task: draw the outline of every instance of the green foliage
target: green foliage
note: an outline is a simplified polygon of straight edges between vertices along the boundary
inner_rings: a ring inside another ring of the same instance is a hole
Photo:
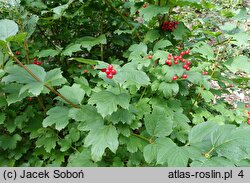
[[[247,7],[231,6],[215,1],[175,0],[147,1],[83,1],[39,1],[30,0],[20,3],[12,1],[0,2],[0,133],[0,166],[68,166],[75,167],[116,166],[158,166],[183,167],[250,166],[250,134],[248,109],[242,101],[236,101],[233,105],[222,98],[239,89],[249,92],[249,32],[244,30],[244,22],[247,18]],[[176,22],[176,26],[166,30],[162,26],[166,21]]]

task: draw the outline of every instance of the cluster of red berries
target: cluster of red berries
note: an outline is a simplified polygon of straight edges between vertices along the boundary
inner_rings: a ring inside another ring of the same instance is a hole
[[[186,60],[186,59],[183,58],[184,55],[186,55],[190,54],[190,51],[188,50],[184,51],[182,51],[179,56],[174,56],[171,54],[168,55],[168,59],[165,62],[167,65],[171,67],[173,63],[175,64],[179,64],[181,62],[183,63],[183,67],[182,65],[183,69],[185,69],[187,71],[191,70],[190,69],[191,62]],[[182,77],[184,79],[185,79],[189,76],[187,74],[183,74]],[[179,79],[177,78],[179,77],[175,75],[172,79],[175,80]],[[172,64],[172,57],[174,61]]]
[[[37,57],[36,56],[33,60],[35,61],[31,63],[34,63],[32,64],[38,65],[40,65],[38,66],[42,65],[42,62],[38,61]]]
[[[106,73],[106,77],[110,79],[111,79],[114,77],[112,76],[116,74],[116,70],[112,67],[114,66],[110,64],[110,65],[107,66],[109,67],[101,69],[101,71]]]
[[[176,26],[180,23],[176,21],[172,21],[168,20],[168,21],[163,22],[161,27],[162,29],[163,30],[172,32],[172,31],[178,27]]]

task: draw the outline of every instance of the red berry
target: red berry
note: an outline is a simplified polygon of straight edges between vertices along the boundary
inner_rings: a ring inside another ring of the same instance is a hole
[[[177,80],[178,76],[173,76],[172,80],[175,80],[173,81]]]
[[[21,54],[20,51],[16,51],[15,53],[16,55],[20,55]]]
[[[186,65],[191,65],[191,63],[192,62],[188,61],[187,60]]]
[[[148,59],[152,59],[153,56],[152,55],[148,55]]]
[[[114,76],[116,74],[116,70],[114,69],[112,69],[111,72]]]
[[[31,97],[29,97],[28,100],[31,101],[34,99]]]
[[[250,115],[250,111],[248,111],[249,116]]]
[[[250,124],[250,118],[248,118],[248,122],[247,122],[249,126]]]
[[[36,57],[34,57],[33,60],[36,61],[39,59]]]
[[[88,71],[87,68],[85,71],[84,69],[84,73],[86,73],[87,75]]]
[[[247,104],[246,103],[245,108],[249,108],[249,105]]]
[[[172,65],[172,62],[170,60],[166,60],[165,63],[170,66]]]
[[[174,56],[174,60],[178,60],[180,58],[178,56]]]
[[[186,65],[183,65],[184,70],[185,69],[189,66],[185,64]]]
[[[208,75],[208,72],[207,71],[203,71],[203,75]]]
[[[185,53],[186,54],[190,54],[190,50],[186,50]]]
[[[184,77],[184,79],[188,77],[188,75],[187,74],[183,74],[182,77],[183,79]]]
[[[105,73],[108,75],[112,72],[110,71],[112,70],[106,69]]]
[[[79,69],[82,68],[82,65],[78,64],[77,66]]]
[[[178,60],[176,60],[175,59],[174,64],[178,64]]]
[[[113,69],[113,65],[109,64],[111,65],[108,65],[108,68],[106,69],[111,70]]]
[[[102,72],[106,72],[107,69],[106,68],[102,68],[101,70]]]
[[[94,65],[90,66],[93,68],[91,69],[95,69],[95,66]]]
[[[109,74],[107,74],[106,77],[110,79],[114,78],[113,77],[113,74],[111,73]]]
[[[185,63],[186,61],[187,60],[182,58],[181,61],[181,62]]]
[[[180,54],[181,56],[185,55],[185,52],[182,51]]]
[[[39,61],[34,61],[33,64],[37,65],[41,65],[43,63]]]
[[[189,71],[190,69],[190,67],[187,67],[186,70]]]
[[[172,54],[169,54],[168,56],[168,60],[170,60],[172,58]]]

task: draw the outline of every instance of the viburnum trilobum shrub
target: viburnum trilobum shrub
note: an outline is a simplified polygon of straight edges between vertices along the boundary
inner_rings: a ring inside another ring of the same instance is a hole
[[[12,5],[0,2],[0,76],[1,80],[0,91],[0,130],[0,166],[175,166],[250,166],[249,147],[250,128],[249,115],[249,101],[236,101],[232,103],[223,99],[238,89],[246,90],[249,86],[249,60],[247,39],[242,40],[241,37],[247,38],[248,34],[240,27],[246,15],[244,8],[224,16],[219,3],[207,1],[188,2],[180,1],[116,1],[105,0],[101,1],[40,1],[37,3],[23,1],[19,4]],[[235,20],[235,26],[230,26]],[[208,22],[207,15],[211,15]]]

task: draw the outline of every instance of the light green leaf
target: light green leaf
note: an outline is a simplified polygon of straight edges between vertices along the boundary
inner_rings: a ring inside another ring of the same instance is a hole
[[[170,97],[177,94],[179,91],[179,85],[176,83],[169,83],[161,82],[161,84],[159,86],[158,91],[162,92],[165,97]]]
[[[145,72],[141,71],[136,69],[136,64],[130,63],[127,64],[126,63],[116,75],[115,74],[114,81],[118,83],[123,84],[127,87],[131,86],[136,85],[137,88],[139,88],[142,86],[148,85],[150,84],[150,80],[148,76],[147,76]]]
[[[137,58],[141,56],[142,54],[142,56],[146,56],[147,54],[147,45],[143,43],[139,43],[141,44],[134,44],[130,46],[128,50],[131,52],[129,58],[129,60],[134,60],[132,59]]]
[[[20,91],[19,94],[20,95],[24,93],[24,92],[28,90],[28,92],[32,93],[34,96],[38,96],[42,91],[44,87],[43,83],[41,82],[32,82],[34,83],[29,83],[23,86]]]
[[[142,117],[146,114],[150,113],[151,112],[151,108],[149,104],[148,103],[150,99],[148,98],[143,98],[137,102],[135,106],[136,110],[136,114],[137,118],[142,119]]]
[[[17,42],[20,46],[24,41],[25,38],[26,40],[27,33],[20,33],[15,35],[14,35],[7,38],[6,41],[8,42],[12,42],[10,41]]]
[[[110,115],[114,112],[117,111],[117,107],[118,105],[125,109],[128,109],[129,105],[130,98],[128,94],[124,93],[118,94],[118,95],[108,91],[100,91],[102,92],[95,93],[91,96],[89,100],[89,104],[96,104],[97,111],[104,117],[108,115]]]
[[[157,145],[158,144],[153,143],[155,144],[150,144],[146,146],[145,147],[143,150],[143,154],[144,158],[147,163],[151,163],[155,161],[157,159],[157,155],[159,148]]]
[[[202,84],[203,80],[203,77],[201,73],[194,71],[189,71],[188,74],[188,78],[187,79],[191,82],[195,84]]]
[[[39,17],[38,16],[33,14],[34,15],[29,15],[29,16],[25,18],[25,20],[23,24],[24,28],[24,31],[28,33],[27,38],[31,38],[30,37],[34,32],[36,30],[36,26],[39,19]]]
[[[72,167],[94,167],[96,166],[95,163],[92,162],[91,157],[91,151],[88,149],[83,149],[81,152],[77,152],[73,154],[73,152],[69,157],[68,163],[69,162],[67,166]]]
[[[239,71],[240,72],[244,71],[242,72],[250,73],[250,62],[248,57],[244,56],[240,56],[236,57],[227,61],[225,64],[227,68],[231,71],[235,73]]]
[[[226,35],[227,38],[231,37],[234,39],[229,43],[236,45],[240,47],[247,47],[249,45],[249,41],[250,37],[248,33],[247,32],[243,32],[244,31],[231,35]]]
[[[216,129],[218,128],[218,124],[217,124],[213,122],[206,122],[199,124],[193,127],[190,132],[189,135],[189,140],[190,144],[193,144],[201,142]]]
[[[95,65],[99,62],[101,61],[97,60],[89,59],[81,58],[71,58],[67,60],[76,60],[78,62],[87,64],[91,65]]]
[[[81,44],[77,44],[71,43],[71,44],[67,46],[64,50],[65,51],[62,51],[61,55],[68,56],[73,56],[71,55],[75,52],[81,51]]]
[[[128,136],[130,137],[126,137],[125,140],[125,144],[127,145],[127,149],[130,153],[134,153],[138,151],[138,150],[142,150],[147,143],[146,141],[135,136]]]
[[[24,83],[30,83],[37,82],[28,72],[21,67],[16,65],[15,65],[7,68],[6,71],[9,75],[6,76],[1,80],[7,83],[11,82]],[[29,65],[26,66],[33,72],[31,73],[33,73],[42,81],[46,80],[45,79],[46,73],[43,67],[38,66],[33,64]]]
[[[133,32],[133,30],[118,30],[120,29],[116,30],[115,29],[114,34],[122,35],[120,34],[132,34]]]
[[[79,140],[80,136],[80,132],[77,128],[71,127],[69,131],[69,134],[67,135],[71,140],[73,142],[77,142]]]
[[[41,58],[46,57],[50,57],[48,56],[53,57],[54,57],[59,54],[61,50],[48,49],[46,50],[41,50],[37,55],[36,53],[37,57]]]
[[[157,50],[154,54],[153,56],[153,60],[155,60],[159,59],[159,63],[161,64],[165,64],[165,62],[169,54],[170,53],[168,53],[165,51],[161,50]]]
[[[158,39],[160,35],[158,30],[151,30],[147,32],[144,39],[144,42],[153,42]]]
[[[168,40],[161,39],[160,41],[159,39],[158,43],[157,41],[153,49],[155,51],[159,50],[157,49],[162,49],[172,45],[172,43]]]
[[[202,90],[201,93],[202,98],[206,101],[204,102],[208,102],[207,103],[212,101],[213,99],[214,101],[214,96],[212,92],[211,94],[211,92],[206,90]]]
[[[61,72],[60,68],[55,68],[57,69],[50,70],[50,71],[46,73],[45,82],[46,83],[50,85],[51,86],[59,86],[66,83],[67,81],[62,75],[62,70]]]
[[[173,121],[173,119],[167,115],[166,116],[165,110],[164,108],[158,107],[154,107],[152,114],[147,114],[145,117],[145,126],[147,131],[151,136],[160,137],[164,137],[170,135],[172,131]]]
[[[96,38],[88,36],[83,37],[78,39],[77,42],[78,43],[84,48],[86,48],[89,52],[92,48],[93,47],[100,44],[107,44],[106,36],[103,34],[101,35],[100,36]]]
[[[159,14],[165,14],[169,11],[169,7],[166,6],[164,7],[152,5],[151,5],[147,6],[147,7],[140,10],[140,14],[143,18],[145,21],[149,21],[153,18]]]
[[[248,139],[250,138],[250,129],[245,127],[240,127],[236,128],[236,126],[232,125],[222,125],[215,131],[211,134],[211,141],[215,150],[218,154],[220,156],[222,156],[234,161],[235,162],[239,162],[240,160],[248,158],[250,153],[250,143]]]
[[[169,167],[178,167],[183,166],[183,167],[187,166],[188,160],[187,152],[185,148],[181,147],[178,147],[171,139],[167,138],[157,138],[154,143],[146,146],[143,151],[143,154],[146,162],[151,163],[155,161],[157,165],[158,164],[162,164],[162,165],[167,163]]]
[[[3,91],[7,94],[7,101],[8,105],[13,104],[11,103],[16,103],[17,101],[21,101],[23,99],[28,96],[31,96],[27,93],[29,92],[24,92],[24,93],[19,95],[19,93],[23,85],[21,84],[16,83],[13,83],[9,84],[5,86]]]
[[[55,124],[55,128],[59,131],[66,127],[68,125],[69,121],[68,112],[69,114],[69,109],[67,107],[57,106],[52,108],[45,114],[49,115],[43,120],[43,127],[53,126],[51,125]]]
[[[235,166],[233,162],[223,157],[213,157],[209,159],[204,159],[199,161],[199,160],[194,161],[191,163],[191,167],[233,167]]]
[[[97,130],[93,131],[90,132],[85,139],[84,144],[87,147],[91,146],[91,155],[93,160],[96,161],[100,161],[103,155],[106,148],[108,148],[114,153],[115,153],[117,149],[119,144],[118,139],[118,135],[117,131],[115,127],[111,125],[109,125]]]
[[[177,27],[172,33],[174,36],[176,40],[182,40],[190,34],[190,30],[183,24],[185,23],[180,22],[177,26]]]
[[[59,145],[61,146],[60,151],[63,152],[67,151],[70,147],[71,149],[71,143],[72,145],[71,139],[66,136],[64,139],[60,139],[58,142]]]
[[[86,131],[99,129],[104,126],[104,121],[102,117],[97,111],[95,107],[88,105],[84,105],[86,106],[81,106],[81,108],[79,109],[74,108],[70,109],[69,113],[69,117],[75,120],[80,122],[78,126],[78,129],[81,131]]]
[[[64,86],[60,89],[57,91],[69,100],[75,104],[81,104],[81,102],[83,99],[85,95],[85,91],[81,88],[79,84],[74,84],[71,86]],[[55,97],[59,100],[63,102],[67,103],[66,101],[59,97]]]
[[[57,134],[52,131],[44,131],[45,133],[40,136],[37,140],[36,143],[36,147],[38,147],[38,148],[43,146],[44,147],[46,152],[49,152],[56,147],[56,144],[58,140]]]
[[[16,134],[12,136],[8,135],[1,135],[0,138],[0,146],[3,150],[10,149],[15,149],[17,145],[17,142],[22,140],[22,137],[18,134]]]
[[[214,52],[211,46],[204,42],[199,42],[194,46],[196,47],[192,49],[192,52],[196,53],[200,53],[203,58],[208,58],[206,59],[213,60],[214,58]]]
[[[16,34],[18,31],[18,26],[14,21],[6,19],[2,19],[4,20],[0,20],[0,40],[6,41],[6,40],[8,37],[16,35]]]
[[[110,120],[114,123],[112,124],[118,124],[116,123],[122,122],[124,124],[130,124],[133,122],[131,121],[135,119],[135,115],[129,110],[123,109],[118,109],[116,112],[112,113]]]

